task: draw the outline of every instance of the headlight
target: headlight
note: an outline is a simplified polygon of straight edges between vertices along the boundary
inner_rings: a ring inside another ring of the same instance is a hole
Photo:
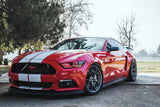
[[[59,64],[64,68],[66,69],[77,68],[82,67],[85,62],[86,61],[79,61],[75,62],[71,62],[63,63]]]

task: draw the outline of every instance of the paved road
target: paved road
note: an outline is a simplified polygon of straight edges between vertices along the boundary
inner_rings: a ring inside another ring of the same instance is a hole
[[[121,82],[107,87],[102,90],[98,95],[90,96],[81,95],[69,96],[62,96],[56,97],[42,96],[24,95],[18,94],[11,94],[7,92],[8,87],[9,85],[7,75],[4,76],[0,78],[0,107],[29,107],[31,106],[36,107],[34,106],[43,107],[51,107],[49,106],[56,107],[160,107],[160,74],[146,74],[140,73],[142,74],[139,74],[137,79],[136,82]]]
[[[7,89],[9,84],[2,84],[1,82],[0,87],[0,107],[32,107],[30,106],[36,107],[34,106],[43,107],[160,107],[160,85],[135,85],[118,83],[105,88],[97,95],[91,96],[80,95],[70,96],[61,96],[57,97],[41,96],[26,95],[16,94],[11,94],[7,92]]]

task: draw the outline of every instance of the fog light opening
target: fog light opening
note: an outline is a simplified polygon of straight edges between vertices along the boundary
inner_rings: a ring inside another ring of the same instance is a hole
[[[59,85],[57,85],[61,88],[68,88],[77,87],[77,85],[74,80],[69,79],[67,80],[60,80]]]

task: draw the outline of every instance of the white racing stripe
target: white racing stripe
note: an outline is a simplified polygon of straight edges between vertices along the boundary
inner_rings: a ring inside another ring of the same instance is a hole
[[[19,75],[18,73],[18,79],[19,81],[32,82],[41,82],[41,74],[24,74],[20,73]],[[40,87],[35,87],[23,86],[19,86],[20,89],[35,90],[41,90],[44,88]]]
[[[33,87],[23,86],[19,86],[20,89],[24,89],[31,90],[42,90],[44,88],[40,87]]]
[[[41,74],[29,74],[29,82],[41,82]]]
[[[46,52],[47,51],[40,51],[42,52],[37,52],[30,54],[26,56],[22,59],[18,62],[20,63],[29,62],[33,57],[39,54]]]
[[[28,74],[20,74],[22,73],[18,74],[18,79],[19,81],[23,81],[28,82]]]
[[[33,90],[42,90],[42,88],[40,87],[31,87],[28,89]]]
[[[20,89],[29,89],[29,87],[27,86],[19,86]]]
[[[49,51],[36,56],[36,57],[31,60],[30,62],[33,63],[40,63],[47,57],[52,54],[59,51],[55,50],[57,51],[53,50],[53,51]]]
[[[57,51],[53,50],[55,51],[44,51],[33,53],[24,57],[25,58],[21,59],[19,63],[27,63],[25,62],[30,63],[28,62],[35,63],[40,63],[47,57],[52,54],[59,51],[55,50]],[[18,79],[19,81],[32,82],[41,82],[41,74],[24,74],[20,73],[19,75],[18,73]],[[33,87],[23,86],[18,87],[21,89],[39,90],[43,90],[42,89],[41,87]]]
[[[31,63],[41,63],[46,57],[48,57],[49,55],[53,54],[53,53],[58,52],[57,50],[52,50],[52,51],[40,51],[40,52],[37,52],[30,54],[26,56],[19,61],[19,63],[28,63],[30,61]],[[32,58],[33,58],[33,59]],[[31,59],[32,59],[32,60]],[[30,60],[31,60],[31,61]]]
[[[18,75],[18,79],[19,81],[32,82],[41,82],[41,74],[25,74],[19,73]]]

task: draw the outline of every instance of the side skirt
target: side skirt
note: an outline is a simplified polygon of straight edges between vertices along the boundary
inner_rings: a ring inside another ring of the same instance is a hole
[[[127,79],[128,78],[125,77],[118,79],[107,83],[103,84],[102,88],[104,88],[113,84],[123,81]]]

